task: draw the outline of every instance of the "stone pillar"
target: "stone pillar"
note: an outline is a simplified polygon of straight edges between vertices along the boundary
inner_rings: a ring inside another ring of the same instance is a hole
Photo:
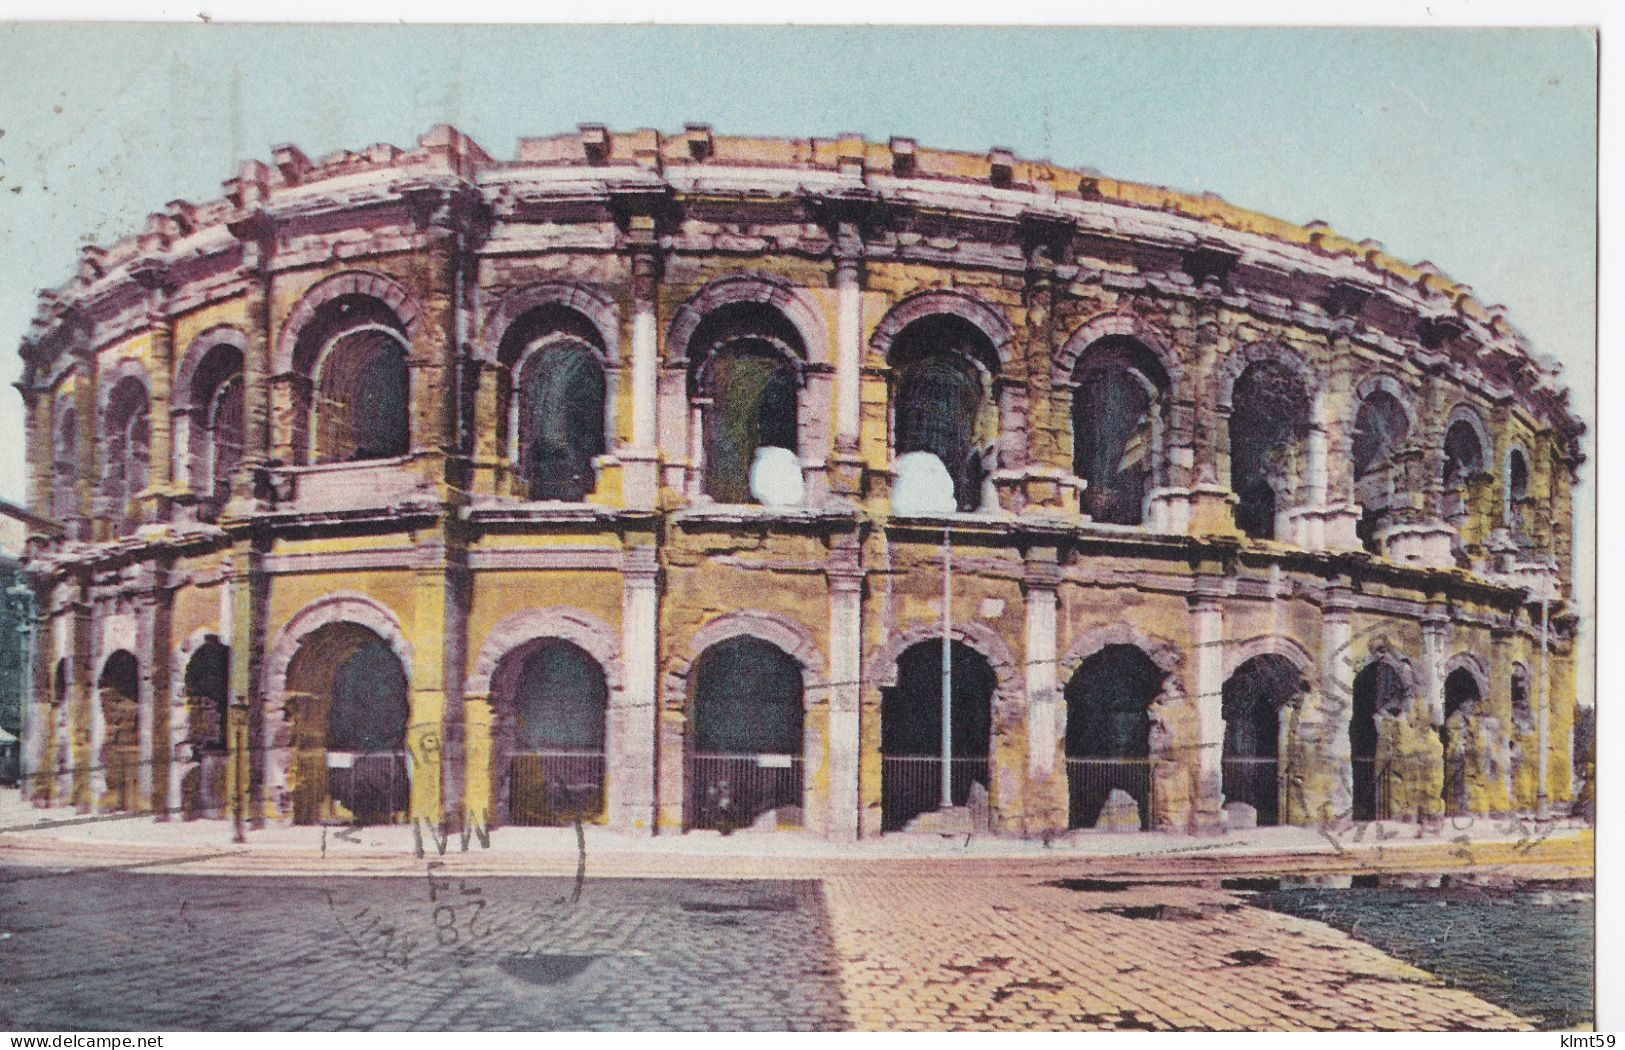
[[[1356,671],[1352,643],[1350,616],[1352,598],[1341,580],[1340,585],[1331,591],[1322,610],[1322,651],[1321,684],[1315,728],[1311,736],[1318,735],[1321,745],[1318,755],[1301,755],[1316,765],[1297,771],[1306,783],[1326,775],[1324,791],[1305,792],[1309,811],[1298,815],[1303,819],[1326,823],[1343,821],[1351,817],[1353,810],[1353,771],[1350,726],[1353,715],[1353,694]]]
[[[1059,762],[1063,749],[1062,734],[1064,706],[1057,683],[1057,592],[1060,576],[1057,549],[1035,547],[1026,552],[1024,569],[1026,681],[1027,687],[1027,747],[1028,757],[1025,830],[1028,834],[1067,830],[1068,816],[1064,762]]]
[[[447,827],[463,830],[468,811],[465,799],[467,789],[466,778],[469,768],[488,770],[488,766],[469,767],[466,762],[468,717],[464,709],[466,702],[464,693],[467,671],[467,614],[470,602],[471,580],[464,549],[457,545],[448,543],[443,566],[443,610],[441,651],[443,655],[443,713],[437,745],[427,758],[439,763],[441,779],[440,814]]]
[[[498,447],[499,422],[507,412],[507,407],[500,402],[500,365],[494,361],[480,360],[475,363],[475,377],[473,445],[471,450],[473,470],[473,490],[484,495],[507,492],[507,449]]]
[[[244,282],[243,307],[245,342],[243,368],[244,411],[243,452],[233,483],[230,510],[235,515],[250,513],[256,506],[254,478],[256,473],[266,465],[270,449],[271,386],[269,373],[271,361],[270,278],[269,269],[274,233],[273,223],[262,211],[230,224],[231,232],[241,241],[243,248],[242,278]],[[233,645],[233,654],[246,652]]]
[[[408,670],[410,689],[408,726],[405,741],[411,767],[410,819],[437,825],[446,813],[442,790],[444,727],[446,719],[446,667],[448,583],[447,578],[447,539],[443,528],[430,527],[415,537],[417,551],[414,572],[413,620],[409,637],[412,647],[412,662]]]
[[[152,366],[148,370],[149,388],[149,489],[151,496],[143,500],[144,515],[149,521],[166,519],[174,479],[171,408],[174,367],[174,338],[169,277],[163,267],[148,266],[135,272],[135,280],[146,290]]]
[[[142,812],[153,805],[156,754],[155,747],[157,736],[155,730],[157,698],[166,689],[162,686],[155,688],[154,675],[156,660],[155,622],[157,611],[157,595],[150,591],[141,595],[136,602],[136,650],[140,660],[140,672],[137,679],[137,796],[130,809]]]
[[[1217,578],[1199,577],[1196,591],[1190,600],[1191,634],[1196,656],[1196,698],[1199,732],[1196,755],[1196,795],[1193,808],[1193,829],[1201,833],[1222,830],[1222,764],[1224,729],[1222,694],[1224,679],[1224,611]]]
[[[291,761],[291,725],[285,711],[267,711],[260,678],[264,655],[266,581],[261,570],[261,551],[252,537],[243,535],[233,545],[227,585],[231,599],[230,670],[227,740],[229,750],[226,808],[232,818],[239,841],[245,825],[259,826],[268,815],[283,819],[292,815],[289,773]]]
[[[862,597],[864,578],[861,562],[861,548],[855,538],[849,543],[843,542],[832,551],[827,571],[830,591],[829,715],[828,722],[828,838],[840,841],[854,841],[859,837],[861,744],[862,636]]]
[[[1442,609],[1434,608],[1424,615],[1422,625],[1423,647],[1421,663],[1424,712],[1422,742],[1417,770],[1405,771],[1413,789],[1420,788],[1425,795],[1421,800],[1421,811],[1429,816],[1443,812],[1444,758],[1443,743],[1436,732],[1444,723],[1442,676],[1445,646],[1448,640],[1449,619]]]
[[[608,789],[608,804],[611,826],[619,832],[642,835],[654,834],[656,815],[655,785],[659,697],[657,632],[658,618],[658,562],[656,548],[651,545],[628,546],[623,553],[623,688],[613,700],[617,705],[610,714]]]
[[[628,241],[632,245],[631,272],[632,303],[631,342],[632,426],[630,447],[619,453],[625,464],[625,498],[627,506],[636,509],[653,509],[658,491],[657,407],[659,370],[657,312],[659,269],[655,223],[652,216],[634,214],[629,222]]]

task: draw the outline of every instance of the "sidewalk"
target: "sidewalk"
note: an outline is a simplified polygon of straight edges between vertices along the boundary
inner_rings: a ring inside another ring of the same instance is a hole
[[[896,834],[862,842],[832,842],[799,832],[694,832],[636,837],[589,825],[578,838],[574,827],[500,827],[486,836],[453,834],[443,843],[427,827],[264,827],[247,832],[246,844],[234,844],[229,821],[162,821],[146,816],[80,814],[70,808],[35,809],[13,792],[0,792],[0,865],[117,867],[135,870],[220,874],[415,874],[428,856],[473,874],[575,874],[584,859],[595,875],[618,874],[656,878],[817,878],[834,874],[941,872],[941,865],[1000,866],[1012,860],[1027,868],[1156,877],[1243,873],[1337,874],[1358,871],[1437,871],[1484,866],[1551,866],[1588,874],[1592,867],[1593,833],[1580,822],[1458,821],[1428,830],[1398,821],[1333,829],[1263,827],[1221,835],[1179,835],[1162,832],[1076,832],[1046,845],[1036,840]]]
[[[1337,829],[1267,827],[1212,836],[1142,833],[1076,832],[1052,843],[990,836],[891,835],[855,843],[836,843],[799,832],[717,834],[708,831],[634,838],[601,827],[567,828],[504,827],[490,831],[486,840],[474,834],[437,841],[434,830],[401,825],[359,828],[270,826],[247,831],[247,843],[235,844],[230,821],[159,821],[149,816],[81,814],[68,807],[38,809],[23,803],[15,791],[0,792],[0,866],[117,867],[157,872],[210,874],[373,875],[417,873],[430,856],[471,874],[508,875],[575,874],[584,860],[596,876],[775,878],[940,871],[943,863],[996,867],[1014,862],[1024,868],[1157,877],[1256,872],[1310,874],[1381,871],[1427,872],[1472,867],[1553,867],[1589,875],[1594,862],[1594,835],[1584,823],[1464,819],[1427,830],[1396,821]]]

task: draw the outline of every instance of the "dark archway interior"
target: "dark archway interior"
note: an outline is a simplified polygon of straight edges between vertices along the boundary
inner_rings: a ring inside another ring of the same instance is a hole
[[[525,751],[574,750],[601,751],[604,745],[608,690],[603,672],[596,659],[576,645],[559,639],[547,639],[538,644],[522,663],[514,681],[514,748]]]
[[[229,649],[217,639],[209,639],[193,654],[185,670],[184,684],[185,694],[194,705],[193,742],[199,746],[223,750],[226,746],[227,712],[229,697]]]
[[[1465,746],[1466,742],[1460,729],[1461,720],[1472,716],[1475,706],[1482,696],[1477,680],[1469,670],[1459,667],[1446,677],[1444,685],[1444,723],[1438,728],[1443,749],[1444,771],[1442,791],[1446,815],[1465,815],[1469,809]]]
[[[319,462],[361,461],[402,456],[409,450],[409,381],[405,348],[394,334],[376,329],[366,329],[341,336],[331,347],[320,378],[317,449]]]
[[[1108,645],[1082,662],[1063,690],[1067,705],[1066,755],[1076,758],[1143,758],[1149,756],[1149,704],[1156,698],[1166,674],[1141,650],[1134,645]]]
[[[136,657],[127,650],[119,650],[108,656],[98,680],[104,734],[100,759],[107,788],[115,794],[117,808],[134,809],[138,803],[139,767],[140,759],[138,729],[139,664]]]
[[[741,338],[717,350],[707,363],[705,388],[712,404],[705,414],[705,492],[721,503],[748,503],[754,500],[750,486],[750,473],[758,448],[771,447],[797,451],[797,380],[793,367],[770,343]]]
[[[580,501],[593,491],[597,482],[593,460],[605,452],[605,377],[595,353],[580,343],[566,343],[541,350],[529,363],[522,378],[519,424],[521,461],[532,499]]]
[[[793,363],[807,352],[799,332],[782,312],[764,303],[733,303],[714,310],[703,319],[690,337],[691,393],[710,402],[703,412],[704,474],[701,487],[712,499],[722,503],[753,503],[749,475],[759,448],[774,447],[799,452],[799,378]]]
[[[1248,659],[1227,680],[1222,690],[1221,707],[1225,723],[1222,765],[1223,792],[1227,801],[1247,803],[1255,808],[1261,826],[1279,822],[1279,746],[1281,713],[1302,693],[1302,676],[1292,662],[1281,655],[1269,654]]]
[[[883,691],[881,730],[883,755],[941,757],[941,642],[937,640],[917,643],[905,650],[898,660],[897,684]],[[997,679],[985,656],[956,640],[951,643],[952,755],[962,758],[987,758],[991,747],[991,707]]]
[[[408,681],[400,661],[386,642],[375,637],[362,642],[336,669],[333,684],[333,697],[328,730],[329,748],[338,751],[375,752],[401,750],[404,746],[408,715]]]
[[[1402,446],[1408,434],[1409,422],[1403,406],[1395,396],[1383,390],[1376,390],[1362,402],[1356,415],[1352,454],[1356,496],[1362,510],[1357,533],[1365,549],[1374,554],[1379,553],[1379,535],[1387,520],[1395,492],[1391,458]]]
[[[985,394],[982,373],[997,374],[996,353],[984,333],[964,319],[951,315],[934,315],[909,324],[895,340],[889,356],[896,373],[895,451],[898,456],[913,452],[928,452],[938,457],[953,480],[957,507],[962,512],[978,510],[982,501],[982,485],[989,469],[975,445],[977,420]]]
[[[1083,511],[1096,521],[1117,524],[1141,524],[1144,499],[1155,473],[1153,424],[1155,407],[1167,385],[1166,377],[1151,351],[1134,340],[1112,337],[1091,345],[1080,362],[1073,404],[1074,472],[1087,483],[1081,498]]]
[[[714,644],[701,655],[694,672],[692,749],[699,753],[800,755],[802,751],[803,682],[801,668],[792,657],[770,643],[749,637],[738,637]]]
[[[1238,527],[1253,538],[1273,539],[1278,491],[1291,493],[1303,466],[1304,446],[1309,432],[1309,400],[1300,377],[1288,366],[1272,359],[1251,363],[1238,378],[1233,389],[1229,429],[1232,489],[1239,498],[1235,513]]]
[[[1459,485],[1484,471],[1485,452],[1476,430],[1467,420],[1459,419],[1447,430],[1444,448],[1445,453],[1444,478],[1447,485]]]
[[[1349,729],[1352,762],[1353,820],[1385,819],[1387,815],[1381,803],[1379,786],[1392,772],[1381,768],[1378,759],[1380,740],[1377,719],[1378,714],[1395,714],[1403,710],[1409,694],[1402,675],[1389,661],[1379,659],[1367,664],[1354,679],[1353,708]]]

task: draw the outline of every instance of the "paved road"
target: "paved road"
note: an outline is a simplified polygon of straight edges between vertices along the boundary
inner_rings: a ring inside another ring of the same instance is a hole
[[[1244,893],[1195,884],[1065,880],[1021,866],[828,876],[822,880],[598,878],[446,877],[426,866],[418,878],[208,877],[33,868],[0,869],[0,1029],[494,1029],[1156,1029],[1521,1028],[1521,1019],[1322,923],[1249,906]]]
[[[497,1029],[824,1029],[845,1027],[821,891],[814,882],[599,880],[585,882],[577,900],[571,879],[346,878],[318,879],[184,877],[11,869],[0,876],[0,985],[0,1029],[492,1030]]]

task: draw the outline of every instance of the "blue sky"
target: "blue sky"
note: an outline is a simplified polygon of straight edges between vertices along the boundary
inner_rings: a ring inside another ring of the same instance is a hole
[[[239,162],[291,141],[311,155],[388,140],[406,148],[433,123],[453,122],[498,156],[511,156],[519,136],[559,133],[585,121],[676,130],[686,121],[709,121],[720,133],[909,135],[928,145],[982,151],[993,145],[1130,179],[1219,194],[1235,203],[1301,222],[1319,218],[1354,238],[1374,237],[1403,259],[1430,259],[1489,303],[1502,303],[1539,351],[1563,359],[1581,416],[1594,420],[1595,41],[1586,30],[1308,30],[779,28],[106,26],[0,25],[0,378],[16,378],[14,347],[32,313],[36,288],[61,284],[74,269],[78,244],[132,233],[169,199],[211,200]],[[0,397],[0,478],[0,496],[19,500],[23,486],[20,400]],[[1579,507],[1589,518],[1595,498],[1588,483]]]

